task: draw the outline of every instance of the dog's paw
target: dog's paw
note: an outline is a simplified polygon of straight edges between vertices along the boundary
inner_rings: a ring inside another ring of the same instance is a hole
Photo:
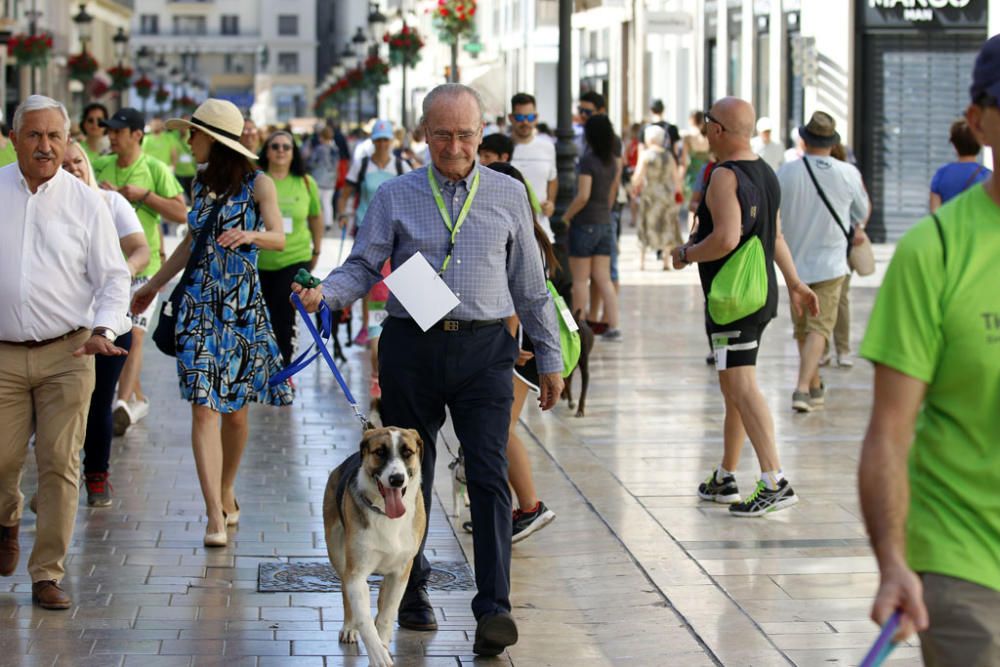
[[[366,647],[368,654],[370,667],[392,667],[394,663],[390,654],[386,647],[380,643],[370,647],[366,643]]]
[[[356,628],[345,625],[340,629],[339,638],[340,643],[357,644],[359,640],[360,634]]]
[[[385,626],[376,623],[376,627],[379,638],[384,647],[388,649],[392,640],[393,630],[392,624]]]
[[[575,413],[575,417],[580,418],[585,416],[585,414],[583,410],[579,410]]]

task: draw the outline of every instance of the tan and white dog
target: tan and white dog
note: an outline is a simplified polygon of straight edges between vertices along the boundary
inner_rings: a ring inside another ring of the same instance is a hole
[[[325,491],[323,513],[327,549],[332,566],[341,579],[345,620],[339,635],[341,643],[357,643],[359,637],[363,639],[371,667],[390,667],[393,662],[388,650],[399,606],[407,584],[413,560],[421,544],[427,521],[421,490],[421,466],[423,443],[416,431],[390,427],[369,430],[364,433],[359,450],[331,472]],[[367,579],[373,572],[383,575],[377,603],[377,619],[372,620]]]

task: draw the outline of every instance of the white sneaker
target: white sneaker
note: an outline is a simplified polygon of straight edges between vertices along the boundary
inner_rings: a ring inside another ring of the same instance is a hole
[[[843,368],[851,368],[855,365],[853,359],[849,356],[844,356],[842,357],[838,355],[837,359],[837,363],[838,367]]]
[[[130,408],[132,415],[133,424],[138,422],[148,415],[150,408],[150,403],[148,398],[144,398],[141,402],[137,401],[130,403]]]
[[[116,436],[123,436],[127,430],[134,422],[132,411],[129,405],[126,401],[117,398],[113,407],[112,417],[113,425],[113,434]]]

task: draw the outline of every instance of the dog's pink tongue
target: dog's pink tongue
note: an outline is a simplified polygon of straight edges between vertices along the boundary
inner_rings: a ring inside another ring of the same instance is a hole
[[[405,507],[403,503],[402,489],[394,487],[382,487],[382,493],[386,507],[385,511],[387,518],[394,519],[401,517],[405,514]]]

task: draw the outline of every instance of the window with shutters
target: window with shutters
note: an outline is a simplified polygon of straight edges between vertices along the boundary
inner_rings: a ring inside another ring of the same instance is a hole
[[[296,52],[283,52],[278,54],[277,64],[279,72],[283,74],[297,74],[299,71],[299,54]]]
[[[145,14],[140,16],[140,34],[149,35],[155,35],[159,33],[158,19],[158,15],[152,14]]]
[[[282,36],[298,36],[298,15],[279,15],[278,20],[278,34]]]
[[[221,33],[224,35],[239,35],[239,15],[223,15],[221,18]]]

